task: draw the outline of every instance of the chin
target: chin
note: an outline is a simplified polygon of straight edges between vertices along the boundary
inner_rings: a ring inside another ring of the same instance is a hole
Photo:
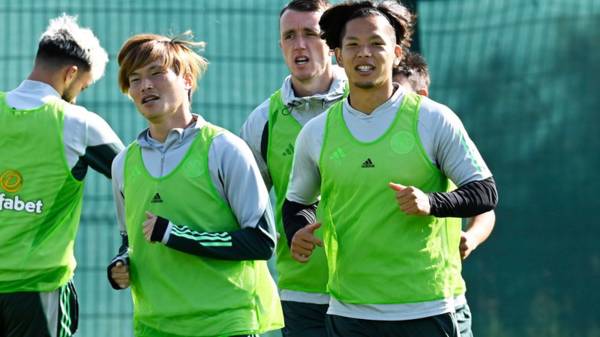
[[[310,79],[314,77],[315,77],[315,72],[314,70],[302,69],[304,70],[297,71],[292,73],[295,78],[301,81],[309,80]]]
[[[138,109],[138,110],[142,116],[149,119],[150,118],[154,115],[156,114],[153,110],[145,108],[140,108],[142,109]]]
[[[74,104],[76,103],[76,97],[72,97],[69,95],[63,95],[61,98],[65,101],[69,103]]]
[[[305,82],[306,81],[311,79],[312,78],[311,76],[303,75],[293,75],[292,77],[297,81],[301,83]]]
[[[375,83],[373,82],[358,82],[354,84],[357,88],[366,89],[371,89],[376,87]]]

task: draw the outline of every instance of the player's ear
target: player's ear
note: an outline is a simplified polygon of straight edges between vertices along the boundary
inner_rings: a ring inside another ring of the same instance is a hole
[[[340,48],[335,48],[334,53],[336,60],[337,64],[343,67],[343,60],[341,50]]]
[[[192,89],[193,85],[193,76],[189,73],[185,73],[183,76],[185,87],[185,89],[190,90]]]
[[[66,87],[70,86],[70,85],[77,77],[79,70],[79,68],[75,65],[68,65],[70,66],[66,66],[63,70],[63,79]]]

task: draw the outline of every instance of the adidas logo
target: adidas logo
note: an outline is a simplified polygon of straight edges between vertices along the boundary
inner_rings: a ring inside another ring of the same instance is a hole
[[[363,168],[374,168],[375,166],[371,159],[369,158],[363,162],[361,166]]]
[[[286,148],[282,154],[284,156],[293,155],[294,151],[294,147],[293,144],[289,143],[287,148]]]
[[[330,159],[333,160],[340,160],[347,156],[346,155],[342,148],[338,148],[330,155]]]
[[[154,196],[151,201],[151,203],[162,203],[163,201],[161,197],[158,192],[154,195]]]

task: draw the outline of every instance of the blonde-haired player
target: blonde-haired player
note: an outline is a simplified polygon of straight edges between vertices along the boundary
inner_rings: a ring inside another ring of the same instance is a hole
[[[113,165],[113,187],[119,222],[128,238],[129,250],[124,248],[108,268],[110,283],[117,289],[131,286],[134,303],[134,328],[136,336],[250,336],[281,327],[283,323],[281,308],[275,285],[268,272],[266,261],[272,256],[275,245],[275,234],[268,194],[250,150],[240,138],[206,121],[200,116],[191,112],[191,98],[198,79],[207,66],[207,62],[195,52],[194,48],[203,46],[184,36],[173,38],[152,34],[140,34],[128,39],[119,52],[119,83],[121,90],[129,95],[137,109],[148,122],[148,126],[127,149],[118,156]]]

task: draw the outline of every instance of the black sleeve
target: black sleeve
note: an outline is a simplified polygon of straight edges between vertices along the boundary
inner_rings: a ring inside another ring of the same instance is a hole
[[[316,210],[319,203],[315,203],[310,205],[306,205],[290,201],[286,199],[282,207],[282,217],[285,234],[288,247],[291,245],[291,240],[296,232],[305,226],[316,222]]]
[[[259,221],[256,227],[252,228],[246,228],[230,232],[199,232],[191,229],[185,226],[172,224],[171,231],[166,246],[188,254],[218,259],[231,260],[268,260],[273,254],[275,246],[275,238],[269,234],[268,224],[266,218],[266,214],[264,214]],[[151,241],[161,241],[168,226],[169,221],[159,216],[151,236]]]
[[[436,192],[428,194],[431,207],[430,214],[438,217],[459,217],[463,218],[475,216],[491,210],[495,208],[498,200],[498,196],[494,179],[491,177],[483,180],[471,182],[462,186],[451,192]]]
[[[73,176],[78,180],[83,180],[87,172],[88,166],[110,179],[111,177],[111,166],[114,159],[120,151],[120,146],[117,144],[100,144],[102,145],[91,146],[87,147],[84,155],[78,158],[79,159],[72,169]]]
[[[266,165],[267,163],[268,165],[267,161],[268,141],[269,131],[268,133],[269,128],[269,124],[268,119],[266,124],[265,122],[265,128],[264,126],[261,138],[261,155]]]
[[[118,254],[114,257],[110,263],[107,268],[107,277],[110,284],[112,288],[118,290],[122,290],[114,281],[111,276],[111,269],[115,266],[117,262],[121,261],[125,265],[129,265],[128,248],[128,237],[126,232],[121,232],[122,243],[119,249]]]

